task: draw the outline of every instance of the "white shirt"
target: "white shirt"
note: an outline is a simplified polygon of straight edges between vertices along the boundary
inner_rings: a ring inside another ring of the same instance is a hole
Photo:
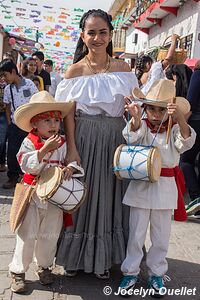
[[[124,96],[130,96],[132,93],[132,89],[138,86],[137,78],[133,72],[115,72],[113,73],[101,73],[93,75],[86,76],[82,76],[69,79],[65,79],[61,81],[57,88],[55,99],[58,101],[67,101],[73,100],[77,102],[76,108],[82,111],[87,114],[94,115],[105,113],[105,115],[115,117],[119,117],[123,115],[124,111]]]
[[[152,183],[148,181],[138,181],[132,180],[129,185],[123,200],[123,203],[130,206],[147,209],[173,209],[177,208],[177,189],[176,182],[174,177],[165,177],[161,176],[157,182]],[[154,146],[156,146],[160,149],[162,162],[162,168],[173,168],[178,166],[180,158],[180,154],[188,150],[193,146],[195,142],[196,134],[194,130],[190,127],[191,135],[186,140],[182,136],[178,124],[175,124],[171,130],[169,142],[170,143],[166,144],[166,138],[167,134],[166,132],[157,134],[155,139]],[[142,120],[141,126],[136,132],[130,131],[130,123],[124,128],[123,133],[124,138],[130,143],[134,145],[138,144],[143,145],[151,145],[152,141],[155,136],[155,133],[151,133],[144,120]]]
[[[4,91],[4,95],[3,102],[7,104],[11,104],[11,119],[14,124],[14,112],[17,108],[23,104],[24,104],[28,103],[32,95],[33,95],[38,92],[38,90],[32,80],[21,77],[21,81],[19,86],[18,86],[14,84],[9,84],[5,87]],[[11,94],[10,87],[11,85],[13,95],[14,103],[14,107],[13,107]]]
[[[49,87],[49,92],[54,98],[55,96],[56,90],[58,85],[61,81],[62,79],[61,77],[57,72],[53,71],[51,73],[50,71],[51,81],[51,85]]]
[[[160,79],[164,79],[166,78],[165,75],[162,64],[162,62],[160,61],[153,63],[150,70],[147,82],[143,85],[142,85],[141,89],[145,96],[148,92],[152,85],[155,81]]]
[[[35,149],[34,145],[30,139],[26,137],[23,142],[17,154],[17,158],[21,168],[24,173],[28,173],[33,175],[37,175],[41,173],[41,171],[42,171],[52,166],[63,166],[67,150],[66,143],[64,143],[57,149],[52,153],[47,153],[43,158],[41,162],[39,162],[38,157],[38,150]],[[74,174],[73,177],[77,177],[84,176],[84,171],[82,167],[78,166],[76,162],[71,162],[73,163],[68,164],[68,166],[72,166],[73,168],[77,169],[78,173]],[[36,204],[39,208],[47,209],[48,204],[47,202],[45,203],[41,202],[39,198],[37,197],[36,193],[34,193],[32,198]]]

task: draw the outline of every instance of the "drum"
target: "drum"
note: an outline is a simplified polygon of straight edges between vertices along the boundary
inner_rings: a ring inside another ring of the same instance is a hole
[[[86,188],[85,184],[73,177],[69,180],[64,180],[64,169],[57,167],[50,167],[42,172],[38,180],[36,191],[37,196],[43,201],[48,201],[53,204],[57,206],[66,212],[71,213],[78,209],[85,199],[86,195]]]
[[[161,157],[160,150],[156,147],[151,146],[135,145],[125,145],[121,144],[115,151],[113,165],[114,163],[114,172],[116,176],[120,179],[126,178],[127,179],[142,180],[146,181],[155,182],[159,179],[161,171]]]

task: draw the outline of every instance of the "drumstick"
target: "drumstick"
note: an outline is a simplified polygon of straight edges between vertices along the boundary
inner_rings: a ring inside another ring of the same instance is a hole
[[[171,133],[172,121],[172,117],[170,114],[168,124],[167,135],[166,139],[166,143],[167,145],[169,141],[170,131]],[[172,100],[172,103],[175,103],[176,99],[175,96]]]

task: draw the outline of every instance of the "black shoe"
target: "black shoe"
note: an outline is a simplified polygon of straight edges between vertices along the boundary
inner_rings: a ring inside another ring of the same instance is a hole
[[[17,182],[19,181],[15,178],[9,178],[7,182],[2,185],[2,188],[5,189],[11,189],[15,187]]]

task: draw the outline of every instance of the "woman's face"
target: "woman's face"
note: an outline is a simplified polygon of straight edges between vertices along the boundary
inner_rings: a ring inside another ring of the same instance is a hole
[[[111,33],[107,23],[100,17],[90,17],[86,20],[85,24],[85,28],[83,32],[81,33],[81,37],[86,45],[89,51],[100,53],[100,52],[105,51],[108,45],[112,38],[112,33]]]
[[[144,72],[149,72],[151,68],[152,64],[153,63],[149,61],[149,62],[146,63],[144,68]]]
[[[34,74],[36,72],[37,68],[36,61],[34,60],[30,60],[28,64],[27,63],[27,68],[29,73]]]

